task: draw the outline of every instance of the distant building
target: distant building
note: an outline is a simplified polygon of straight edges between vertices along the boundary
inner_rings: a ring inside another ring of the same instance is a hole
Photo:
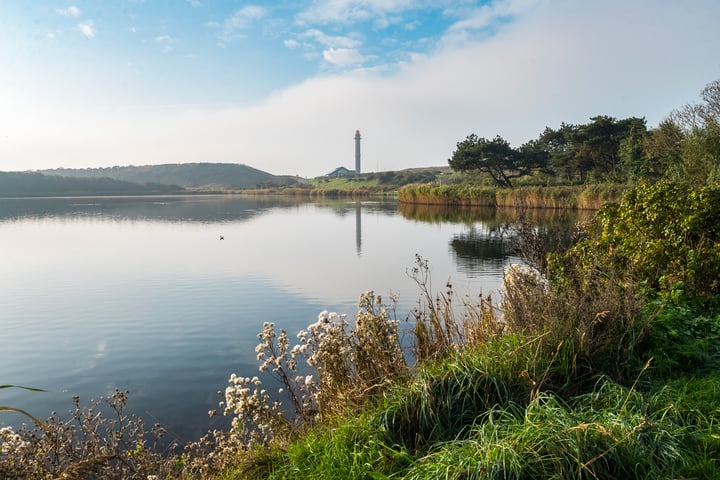
[[[325,176],[332,177],[350,176],[355,174],[356,173],[352,170],[347,169],[346,167],[340,166]]]
[[[355,173],[360,174],[361,172],[361,146],[360,144],[361,140],[361,136],[359,131],[357,129],[354,137],[355,143]]]

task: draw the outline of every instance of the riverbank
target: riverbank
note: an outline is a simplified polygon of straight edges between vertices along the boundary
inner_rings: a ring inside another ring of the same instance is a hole
[[[349,364],[359,391],[348,385],[345,406],[313,404],[320,416],[295,424],[288,435],[277,435],[239,459],[240,465],[221,478],[652,478],[720,478],[720,443],[715,430],[720,414],[720,285],[699,280],[717,277],[720,266],[720,189],[661,184],[628,191],[619,205],[602,209],[585,231],[586,239],[562,254],[551,255],[544,275],[533,269],[515,269],[506,278],[502,305],[482,297],[465,305],[463,316],[452,314],[453,292],[431,292],[429,273],[421,258],[413,272],[423,293],[413,327],[415,367],[388,369],[378,390],[370,379],[370,394],[358,395],[372,374],[359,364]],[[382,325],[388,310],[361,304],[357,321],[347,329],[354,333],[376,322]],[[320,395],[339,381],[325,376],[337,363],[316,363]],[[323,344],[310,344],[311,359],[322,358]],[[686,263],[683,258],[703,258],[702,262]],[[345,344],[357,347],[351,336]]]
[[[564,186],[524,186],[503,189],[471,184],[456,184],[446,185],[422,184],[402,187],[398,191],[398,199],[401,203],[437,205],[502,207],[507,208],[541,208],[564,209],[597,210],[607,202],[619,200],[623,192],[630,187],[622,184],[599,184]]]

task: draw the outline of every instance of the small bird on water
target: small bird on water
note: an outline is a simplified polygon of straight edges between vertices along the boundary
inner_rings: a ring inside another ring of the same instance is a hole
[[[224,240],[224,236],[222,235],[221,234],[219,239],[221,240]]]

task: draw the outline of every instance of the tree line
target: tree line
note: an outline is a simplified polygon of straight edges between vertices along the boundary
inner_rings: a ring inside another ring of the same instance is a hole
[[[548,127],[537,137],[514,149],[500,134],[492,138],[481,137],[473,133],[457,144],[456,148],[448,162],[452,169],[461,172],[478,172],[488,177],[497,187],[510,188],[521,178],[533,177],[544,182],[576,183],[597,182],[631,182],[666,178],[701,183],[720,180],[720,79],[708,84],[700,94],[701,102],[686,105],[672,112],[654,128],[648,129],[645,118],[634,117],[619,119],[603,115],[592,117],[588,123],[578,125],[563,123],[556,129]]]

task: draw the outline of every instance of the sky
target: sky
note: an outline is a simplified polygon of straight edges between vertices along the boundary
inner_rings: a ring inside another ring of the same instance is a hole
[[[361,130],[363,172],[446,165],[457,143],[472,133],[485,137],[503,136],[515,147],[537,137],[546,127],[557,128],[562,123],[587,123],[592,116],[644,117],[652,128],[674,109],[699,101],[701,88],[720,77],[720,0],[258,0],[254,2],[225,0],[1,0],[0,5],[0,171],[198,162],[242,163],[276,175],[321,176],[340,166],[354,169],[354,133]]]

